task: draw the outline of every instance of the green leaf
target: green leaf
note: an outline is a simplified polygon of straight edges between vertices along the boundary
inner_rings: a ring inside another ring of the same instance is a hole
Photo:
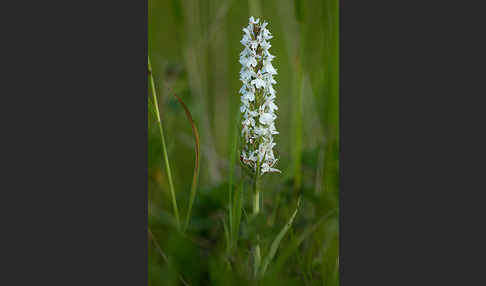
[[[282,239],[285,235],[288,230],[291,226],[300,206],[301,198],[302,197],[299,197],[296,208],[294,212],[289,220],[273,241],[269,252],[265,258],[263,262],[262,267],[260,272],[260,276],[264,274],[269,264],[275,255],[280,243]]]

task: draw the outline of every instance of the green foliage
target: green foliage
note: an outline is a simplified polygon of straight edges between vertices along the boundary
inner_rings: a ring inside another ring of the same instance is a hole
[[[279,246],[283,238],[291,226],[300,206],[300,198],[299,198],[296,209],[289,220],[278,234],[272,243],[269,250],[267,255],[264,260],[262,266],[260,270],[260,275],[263,275],[266,271],[268,266],[274,257]]]
[[[190,209],[191,193],[195,194],[189,223],[184,234],[179,233],[173,210],[169,181],[166,170],[154,102],[148,102],[149,112],[148,132],[149,228],[153,234],[148,242],[149,285],[339,285],[339,72],[338,0],[250,1],[219,0],[201,1],[149,0],[149,50],[160,112],[177,204],[183,220]],[[250,13],[256,13],[269,22],[269,28],[273,34],[271,51],[276,57],[273,62],[278,72],[276,85],[278,109],[276,126],[280,133],[276,138],[276,156],[280,158],[277,166],[283,174],[265,174],[261,181],[261,207],[258,215],[252,215],[252,184],[239,162],[238,140],[239,118],[239,55],[241,48],[242,27],[247,24]],[[200,140],[200,166],[197,193],[191,188],[194,175],[194,146],[192,125],[187,122],[185,110],[173,95],[177,95],[185,103],[199,131]],[[263,263],[272,248],[274,252],[261,281],[253,280],[252,247],[257,243],[261,246]],[[295,212],[299,196],[302,203],[291,225],[275,244],[275,239]]]

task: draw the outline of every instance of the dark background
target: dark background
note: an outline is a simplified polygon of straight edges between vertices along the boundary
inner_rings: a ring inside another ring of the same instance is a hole
[[[482,73],[484,62],[482,36],[482,9],[465,2],[446,4],[442,2],[341,2],[340,13],[340,285],[482,284],[482,259],[484,255],[483,216],[483,181],[484,143],[482,136],[484,114],[481,102],[484,92]],[[56,285],[116,284],[123,285],[146,285],[148,277],[147,260],[147,107],[146,55],[147,47],[147,3],[84,3],[69,6],[58,3],[41,3],[4,10],[7,32],[3,40],[6,72],[2,101],[2,144],[4,172],[2,178],[2,260],[6,261],[2,277],[5,285],[26,284],[28,280]]]

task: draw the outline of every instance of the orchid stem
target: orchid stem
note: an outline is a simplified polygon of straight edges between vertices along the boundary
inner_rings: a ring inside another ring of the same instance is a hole
[[[254,184],[254,194],[253,209],[253,213],[256,217],[259,214],[260,210],[260,192],[259,187],[260,189],[259,183],[260,185],[259,178],[260,168],[257,168],[257,171],[255,175]],[[254,274],[255,278],[256,278],[259,272],[259,270],[261,259],[260,247],[258,241],[255,246],[254,253]],[[259,238],[257,234],[257,242]]]

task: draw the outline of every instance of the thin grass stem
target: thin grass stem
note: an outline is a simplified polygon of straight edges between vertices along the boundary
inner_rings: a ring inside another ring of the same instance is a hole
[[[256,217],[259,214],[260,210],[260,184],[259,179],[260,167],[257,167],[257,170],[255,174],[254,183],[254,194],[253,209],[253,213]],[[258,276],[261,259],[260,247],[258,241],[255,246],[254,253],[254,275],[255,279]],[[257,241],[259,238],[257,234],[257,236]]]
[[[163,130],[163,126],[161,122],[160,115],[157,98],[155,84],[153,77],[151,64],[149,56],[148,58],[148,64],[149,78],[152,91],[152,96],[154,104],[157,121],[161,137],[163,153],[167,174],[172,203],[176,220],[178,230],[180,230],[180,221],[178,209],[175,194],[172,178],[171,171],[168,158],[167,149]]]
[[[174,93],[173,94],[182,106],[186,114],[186,116],[191,125],[193,132],[194,137],[195,157],[195,164],[192,183],[191,188],[189,205],[183,229],[183,233],[186,231],[190,220],[192,209],[193,204],[195,199],[197,187],[199,172],[199,162],[200,144],[199,133],[191,114],[189,110],[181,98]]]

